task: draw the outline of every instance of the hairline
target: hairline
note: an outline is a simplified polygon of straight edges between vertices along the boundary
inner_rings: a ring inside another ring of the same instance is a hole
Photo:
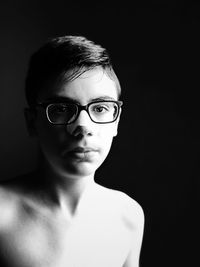
[[[116,74],[111,66],[105,66],[97,65],[99,66],[85,67],[86,66],[82,67],[78,68],[78,67],[73,68],[70,70],[64,71],[47,80],[43,86],[41,86],[35,99],[35,101],[29,106],[34,106],[37,102],[38,97],[41,91],[42,93],[43,89],[45,91],[48,86],[48,83],[50,83],[52,87],[55,85],[57,86],[62,85],[66,83],[71,82],[75,80],[83,74],[91,70],[100,69],[104,72],[102,73],[105,74],[114,82],[117,94],[118,99],[120,98],[121,94],[121,87],[118,79]]]

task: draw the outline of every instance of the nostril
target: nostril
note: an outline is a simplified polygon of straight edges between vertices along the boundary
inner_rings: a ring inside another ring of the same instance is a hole
[[[81,126],[77,126],[72,133],[72,135],[77,137],[80,136],[92,135],[91,129],[90,131],[88,128],[89,127]]]

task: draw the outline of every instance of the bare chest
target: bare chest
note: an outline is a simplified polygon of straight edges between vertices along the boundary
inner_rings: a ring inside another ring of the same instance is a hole
[[[0,257],[6,263],[1,267],[14,267],[18,266],[23,267],[81,267],[85,266],[90,267],[121,267],[125,260],[129,251],[131,241],[129,232],[120,219],[114,214],[104,214],[98,213],[94,214],[86,213],[69,222],[60,219],[38,220],[21,220],[12,228],[0,236]]]

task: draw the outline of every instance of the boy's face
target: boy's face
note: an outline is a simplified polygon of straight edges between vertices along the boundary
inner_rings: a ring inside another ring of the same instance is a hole
[[[99,124],[92,121],[85,110],[81,111],[77,119],[73,123],[66,125],[54,125],[49,122],[46,117],[45,109],[39,107],[35,124],[36,133],[43,153],[48,163],[58,172],[62,174],[66,174],[75,175],[76,177],[92,175],[105,159],[109,152],[114,135],[116,137],[119,118],[114,122],[105,124]],[[65,83],[58,85],[54,85],[50,88],[41,91],[38,98],[39,102],[46,102],[52,99],[52,103],[62,97],[61,103],[65,100],[78,102],[81,105],[85,105],[93,101],[101,99],[108,100],[118,100],[118,96],[115,83],[99,68],[86,72],[71,82]]]

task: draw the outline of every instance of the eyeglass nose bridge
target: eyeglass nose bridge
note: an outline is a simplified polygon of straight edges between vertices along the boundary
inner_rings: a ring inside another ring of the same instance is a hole
[[[75,104],[75,105],[77,109],[77,111],[74,117],[68,124],[70,124],[76,121],[78,118],[81,112],[81,111],[85,110],[87,113],[90,119],[92,120],[89,112],[89,106],[90,104],[85,105]]]

